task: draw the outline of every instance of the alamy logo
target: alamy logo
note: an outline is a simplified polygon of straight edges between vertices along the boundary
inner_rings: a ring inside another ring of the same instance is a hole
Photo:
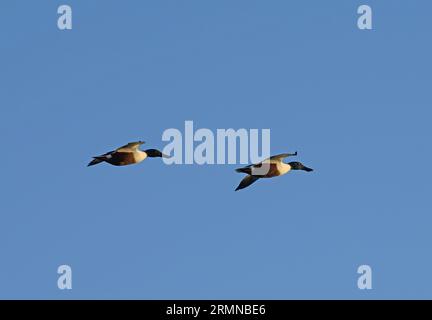
[[[238,164],[257,163],[270,156],[270,129],[261,129],[261,142],[259,140],[260,129],[216,129],[216,136],[211,129],[201,128],[195,131],[193,121],[185,121],[184,136],[180,130],[173,128],[168,129],[163,132],[162,140],[170,142],[163,148],[163,153],[170,156],[162,160],[167,164],[227,164]],[[261,153],[258,151],[261,143]]]

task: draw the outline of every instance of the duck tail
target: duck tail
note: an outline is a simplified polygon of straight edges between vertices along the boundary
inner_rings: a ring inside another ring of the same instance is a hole
[[[105,160],[103,160],[99,158],[94,158],[90,163],[89,162],[87,166],[89,166],[87,167],[92,166],[98,164],[104,161]]]
[[[251,174],[251,168],[249,167],[243,167],[245,168],[241,168],[235,169],[236,172],[241,173]]]

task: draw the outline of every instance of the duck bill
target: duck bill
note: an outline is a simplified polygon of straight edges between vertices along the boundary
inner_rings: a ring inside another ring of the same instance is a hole
[[[163,153],[161,153],[161,157],[164,158],[169,158],[171,157]]]
[[[313,169],[305,166],[304,165],[303,170],[309,172],[313,171]]]

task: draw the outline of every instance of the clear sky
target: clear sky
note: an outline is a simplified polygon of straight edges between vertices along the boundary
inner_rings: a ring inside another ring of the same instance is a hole
[[[342,1],[231,0],[101,1],[45,1],[1,0],[0,5],[0,139],[2,148],[0,190],[0,298],[232,299],[347,298],[432,298],[431,125],[431,78],[432,70],[431,1],[386,0]],[[105,164],[86,168],[91,156],[105,152],[131,141],[146,140],[145,148],[163,148],[162,132],[169,128],[183,129],[185,120],[193,120],[196,128],[271,128],[271,153],[299,151],[298,159],[316,170],[312,173],[295,172],[283,177],[258,182],[241,192],[233,191],[243,176],[235,171],[236,165],[166,165],[159,159],[149,159],[138,165],[118,168]],[[57,27],[57,6],[68,3],[73,9],[73,30],[60,32]],[[373,31],[362,31],[357,28],[357,6],[368,3],[373,9]],[[69,264],[73,271],[73,290],[57,289],[57,266]],[[357,289],[357,267],[363,264],[372,266],[373,290]]]

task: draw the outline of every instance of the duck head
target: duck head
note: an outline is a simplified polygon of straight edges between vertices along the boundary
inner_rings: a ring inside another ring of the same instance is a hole
[[[294,162],[290,162],[288,163],[291,167],[292,170],[303,170],[309,172],[313,171],[313,169],[305,166],[300,162],[296,162],[298,161]]]
[[[169,158],[169,156],[156,149],[149,149],[144,151],[147,155],[149,157],[158,157]]]

